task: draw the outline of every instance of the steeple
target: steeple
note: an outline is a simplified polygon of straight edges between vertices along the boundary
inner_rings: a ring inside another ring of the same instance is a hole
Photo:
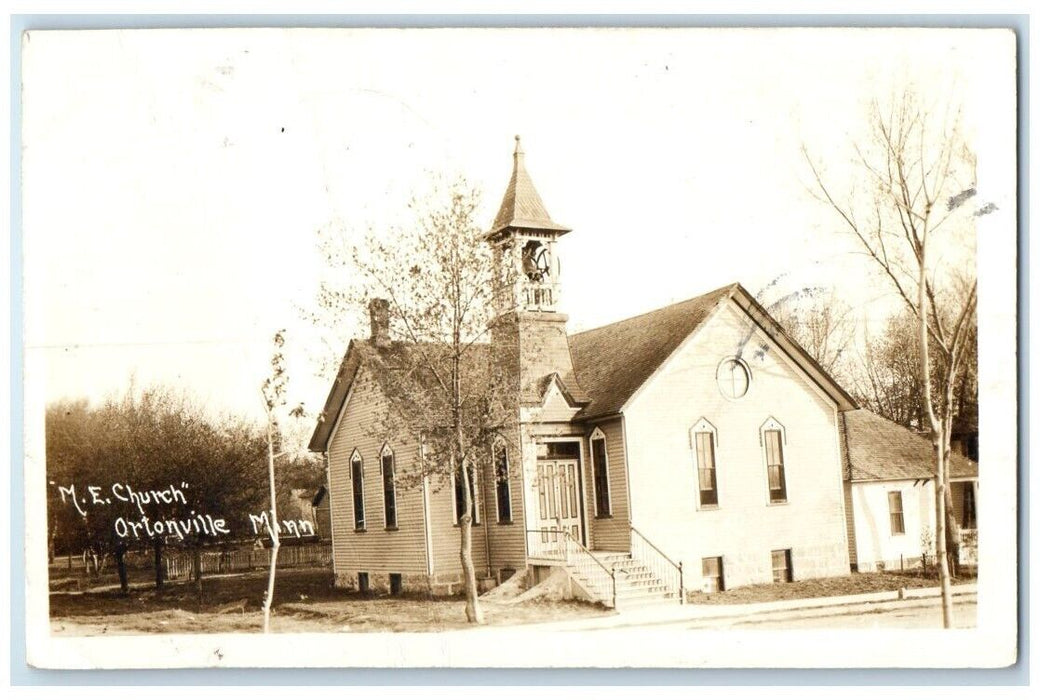
[[[512,174],[508,184],[498,213],[488,234],[488,238],[497,238],[505,229],[514,228],[561,235],[571,230],[552,221],[526,170],[520,136],[517,134],[513,158],[514,162]]]
[[[567,316],[560,311],[560,266],[556,251],[557,240],[570,230],[551,219],[525,168],[523,148],[517,135],[513,159],[513,170],[499,212],[485,239],[493,249],[501,283],[496,289],[495,304],[499,320],[492,329],[491,340],[501,371],[516,379],[517,400],[520,406],[542,406],[547,392],[557,381],[565,387],[568,401],[577,405],[586,400],[575,380],[566,331]]]

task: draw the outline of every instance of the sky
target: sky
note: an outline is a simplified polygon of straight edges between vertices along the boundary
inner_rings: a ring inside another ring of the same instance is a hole
[[[36,31],[23,42],[23,156],[24,336],[28,381],[45,401],[82,396],[94,400],[153,382],[181,386],[215,411],[262,415],[259,386],[267,374],[273,331],[287,328],[291,399],[318,411],[329,388],[308,357],[315,335],[297,309],[312,305],[322,267],[315,232],[330,225],[351,233],[388,227],[433,173],[464,176],[484,193],[480,220],[491,223],[511,172],[514,135],[522,135],[528,171],[553,219],[574,229],[560,244],[562,303],[572,331],[601,325],[739,281],[752,292],[780,293],[808,286],[830,287],[867,318],[885,314],[892,301],[829,211],[810,195],[802,145],[819,156],[840,188],[849,166],[848,144],[860,136],[868,105],[912,85],[934,104],[961,103],[965,125],[982,149],[1014,123],[1012,45],[1001,31],[909,30],[559,30],[259,30]],[[1014,180],[1004,177],[985,195],[1005,211],[1014,212]]]

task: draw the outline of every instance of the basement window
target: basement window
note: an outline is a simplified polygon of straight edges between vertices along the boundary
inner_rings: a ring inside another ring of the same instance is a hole
[[[776,583],[787,583],[793,580],[791,561],[791,549],[783,549],[781,550],[773,550],[771,553],[772,558],[773,580]]]
[[[702,559],[702,576],[704,580],[704,591],[707,593],[713,593],[720,592],[725,590],[723,566],[723,561],[721,556],[717,557],[710,557]]]

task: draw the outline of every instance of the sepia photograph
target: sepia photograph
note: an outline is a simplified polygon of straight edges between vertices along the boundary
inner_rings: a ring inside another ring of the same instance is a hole
[[[21,113],[26,635],[29,664],[39,668],[341,667],[994,668],[1014,664],[1017,653],[1017,40],[1010,28],[274,28],[34,30],[21,35]]]

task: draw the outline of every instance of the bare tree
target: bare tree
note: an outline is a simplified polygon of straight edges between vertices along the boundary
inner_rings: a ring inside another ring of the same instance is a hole
[[[915,319],[920,379],[926,428],[935,452],[936,542],[940,564],[944,627],[953,626],[948,545],[957,540],[957,527],[952,516],[948,469],[954,408],[954,382],[964,360],[966,344],[975,318],[977,291],[974,260],[974,215],[993,210],[987,206],[973,213],[966,205],[975,194],[975,158],[961,130],[958,114],[937,115],[923,108],[915,94],[907,90],[887,108],[875,103],[870,111],[868,140],[854,144],[852,188],[847,196],[841,196],[807,149],[803,150],[813,176],[816,194],[830,208]]]
[[[927,430],[921,377],[916,318],[904,308],[889,318],[881,331],[864,341],[862,351],[853,367],[853,379],[850,385],[850,390],[859,403],[874,412],[917,432]],[[964,345],[964,355],[953,383],[953,437],[973,435],[977,430],[977,330],[974,325],[969,328]],[[942,389],[943,371],[932,377],[932,391],[938,394]]]
[[[875,413],[917,432],[923,431],[925,422],[920,366],[920,354],[918,346],[916,318],[907,312],[894,314],[888,319],[882,332],[875,337],[865,339],[855,367],[856,380],[852,384],[852,392],[858,403]]]
[[[839,298],[833,290],[810,288],[786,296],[770,304],[760,300],[780,326],[830,374],[846,387],[849,383],[848,364],[856,328],[851,307]]]
[[[492,251],[474,217],[479,195],[461,179],[448,185],[436,184],[431,195],[415,198],[409,206],[413,220],[388,232],[370,232],[360,244],[352,245],[333,237],[325,237],[322,248],[331,269],[341,271],[337,278],[350,280],[344,287],[325,283],[319,296],[319,309],[311,316],[320,327],[333,324],[351,311],[369,307],[377,322],[389,328],[387,337],[372,339],[365,368],[385,399],[369,429],[381,437],[418,444],[421,456],[411,473],[401,471],[394,476],[401,488],[414,488],[429,480],[437,490],[453,483],[462,500],[458,516],[461,536],[460,561],[464,576],[467,620],[474,624],[482,623],[472,549],[474,515],[477,511],[475,488],[480,465],[489,463],[494,437],[512,435],[517,418],[515,405],[509,402],[513,385],[490,351],[491,330],[498,321],[492,305],[497,289],[511,284],[496,266]]]
[[[286,393],[289,379],[285,366],[285,360],[282,350],[285,343],[285,330],[280,330],[275,333],[273,340],[274,349],[271,361],[271,373],[262,384],[261,389],[266,417],[266,432],[268,479],[270,506],[267,528],[272,542],[268,580],[263,606],[264,633],[270,633],[270,619],[275,585],[278,553],[281,545],[278,521],[278,480],[275,467],[276,459],[288,454],[288,450],[284,450],[279,415],[286,407]],[[298,418],[303,415],[302,404],[288,412],[291,417]]]

